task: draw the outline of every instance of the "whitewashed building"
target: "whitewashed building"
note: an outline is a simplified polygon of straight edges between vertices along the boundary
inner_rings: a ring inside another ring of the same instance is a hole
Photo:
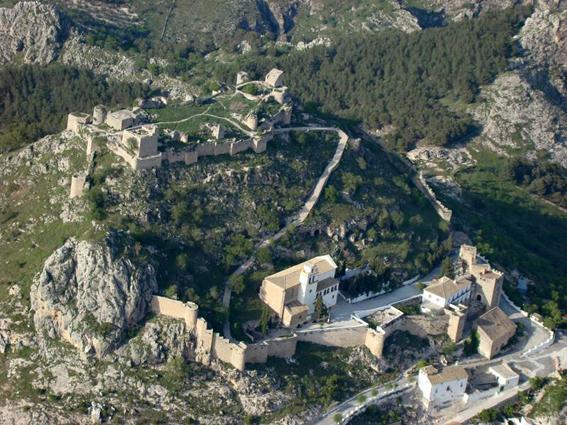
[[[424,289],[422,299],[422,310],[427,311],[440,310],[451,304],[467,304],[471,295],[473,282],[471,278],[466,276],[462,276],[454,280],[445,276],[435,280],[429,286]]]
[[[432,408],[445,407],[454,402],[463,400],[466,391],[468,379],[468,375],[465,369],[460,366],[447,367],[441,372],[431,365],[420,369],[418,377],[418,385],[422,395],[422,402],[426,408]]]
[[[497,378],[499,386],[499,390],[502,391],[515,387],[519,384],[519,375],[506,363],[503,363],[489,367],[489,372]]]

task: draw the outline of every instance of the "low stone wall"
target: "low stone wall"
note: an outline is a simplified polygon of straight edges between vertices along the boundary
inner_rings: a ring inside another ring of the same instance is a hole
[[[450,222],[452,217],[452,211],[441,203],[437,198],[434,192],[425,179],[422,173],[418,172],[417,178],[412,178],[413,182],[430,200],[439,216],[445,221]]]

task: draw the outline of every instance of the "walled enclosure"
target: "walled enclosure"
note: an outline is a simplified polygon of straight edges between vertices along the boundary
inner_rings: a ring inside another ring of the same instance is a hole
[[[153,296],[150,307],[153,313],[184,320],[186,331],[192,334],[196,341],[196,361],[207,365],[214,358],[230,364],[238,370],[244,370],[246,363],[266,363],[269,357],[278,357],[289,358],[295,354],[298,341],[310,342],[333,347],[345,347],[366,346],[374,356],[381,357],[386,337],[394,330],[370,329],[368,324],[362,321],[353,327],[336,329],[332,328],[303,331],[252,344],[238,343],[230,341],[208,327],[206,320],[198,317],[198,306],[192,302],[185,303],[159,296]]]

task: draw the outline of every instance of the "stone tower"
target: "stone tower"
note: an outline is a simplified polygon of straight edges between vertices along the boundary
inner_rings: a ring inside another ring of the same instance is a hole
[[[460,246],[459,257],[465,264],[465,273],[471,273],[471,267],[476,264],[477,252],[477,247],[464,244]]]
[[[317,273],[318,275],[317,267],[308,263],[304,265],[303,269],[300,274],[299,279],[300,284],[298,296],[298,301],[302,304],[309,306],[309,312],[312,313],[313,311],[316,296],[317,284]]]
[[[211,133],[213,137],[214,138],[218,140],[219,140],[224,138],[225,131],[223,126],[219,124],[217,124],[212,126]]]
[[[189,331],[193,331],[196,329],[196,325],[198,316],[198,305],[192,302],[186,302],[186,308],[184,316],[186,326]]]
[[[455,343],[459,342],[462,338],[464,327],[467,317],[466,310],[467,312],[467,307],[461,304],[457,305],[449,305],[444,311],[449,317],[447,333],[450,339]]]
[[[473,267],[472,273],[475,279],[476,287],[476,299],[482,301],[488,310],[498,306],[501,298],[503,282],[503,274],[500,272],[489,267],[478,267],[481,265],[477,265]]]
[[[93,112],[93,124],[96,125],[100,125],[104,123],[106,119],[107,114],[107,110],[105,106],[103,105],[98,105],[94,107]]]
[[[258,126],[258,118],[256,114],[255,113],[251,113],[245,117],[244,122],[251,130],[256,130]]]
[[[382,328],[378,327],[377,329],[368,328],[365,339],[365,345],[373,355],[374,355],[378,358],[382,358],[384,345],[386,337],[386,333]]]

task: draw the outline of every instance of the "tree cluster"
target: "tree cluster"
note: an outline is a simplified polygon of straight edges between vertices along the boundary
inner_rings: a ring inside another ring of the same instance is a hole
[[[360,119],[371,128],[391,126],[396,130],[386,138],[391,145],[400,150],[409,149],[418,141],[424,139],[430,144],[442,145],[460,140],[474,130],[473,121],[466,115],[457,113],[446,107],[447,103],[468,103],[474,100],[480,85],[490,83],[498,73],[506,69],[508,59],[514,52],[512,38],[519,28],[527,14],[527,8],[515,8],[504,12],[489,14],[479,19],[461,21],[443,28],[434,28],[411,34],[396,32],[371,33],[360,37],[344,37],[328,48],[315,48],[287,55],[280,62],[286,72],[286,83],[304,103],[311,102],[322,105],[323,111],[347,118]]]
[[[530,192],[542,197],[544,197],[562,206],[567,206],[567,171],[562,167],[553,163],[542,161],[536,162],[521,158],[517,158],[507,163],[507,169],[508,177],[512,179],[516,184],[527,188]]]
[[[73,111],[88,111],[100,102],[111,106],[122,105],[130,105],[135,98],[144,95],[144,88],[140,85],[109,81],[90,72],[56,64],[46,66],[28,65],[19,66],[11,65],[0,69],[0,153],[16,149],[47,134],[59,132],[65,127],[66,114]]]

